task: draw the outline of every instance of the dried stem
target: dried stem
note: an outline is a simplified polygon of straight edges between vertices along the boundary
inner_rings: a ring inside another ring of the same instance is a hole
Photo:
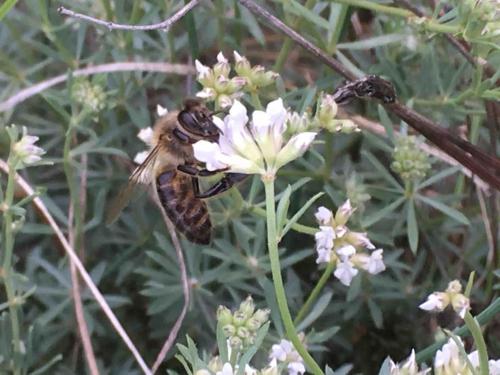
[[[184,303],[181,311],[158,355],[152,367],[153,374],[157,371],[169,351],[175,342],[177,336],[187,312],[190,302],[190,290],[182,248],[174,225],[165,213],[163,208],[160,203],[157,193],[155,193],[155,201],[159,208],[172,240],[180,269],[182,287],[184,298]]]
[[[53,230],[68,256],[74,264],[83,280],[90,290],[95,299],[111,323],[114,328],[120,336],[134,356],[145,375],[152,375],[151,371],[148,367],[121,324],[112,311],[102,294],[94,283],[72,247],[71,247],[60,228],[41,199],[38,197],[34,197],[33,202]],[[30,196],[34,194],[34,190],[20,175],[16,173],[16,182],[26,194]],[[0,169],[8,174],[8,165],[4,160],[0,159]]]
[[[486,154],[475,146],[442,128],[434,122],[400,103],[396,102],[391,104],[385,104],[386,108],[403,120],[445,152],[496,188],[500,190],[500,177],[496,176],[494,171],[500,169],[500,159]],[[254,13],[263,18],[267,21],[266,25],[271,25],[279,30],[288,36],[316,57],[325,64],[330,67],[349,80],[355,80],[357,77],[339,61],[329,55],[285,24],[280,20],[252,0],[239,0],[240,3]]]
[[[71,76],[75,77],[93,75],[93,74],[106,73],[129,71],[148,71],[171,74],[184,75],[194,73],[194,69],[191,65],[147,62],[119,62],[92,66],[77,70],[48,79],[22,90],[4,101],[0,103],[0,112],[4,112],[13,108],[18,104],[31,97],[49,88],[66,81]]]
[[[159,23],[147,25],[134,25],[120,24],[109,21],[105,21],[83,14],[72,11],[61,6],[58,8],[58,12],[63,15],[85,21],[106,27],[110,30],[120,30],[139,31],[160,30],[164,30],[168,31],[169,28],[183,17],[201,2],[201,0],[192,0],[167,19]]]

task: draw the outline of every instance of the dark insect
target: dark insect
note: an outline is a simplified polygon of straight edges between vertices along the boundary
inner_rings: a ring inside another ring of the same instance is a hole
[[[341,105],[349,103],[352,99],[357,98],[367,97],[379,99],[384,103],[391,103],[395,102],[396,98],[395,90],[392,84],[388,81],[374,75],[370,75],[360,79],[346,83],[346,84],[336,89],[333,94],[333,98],[337,104]]]

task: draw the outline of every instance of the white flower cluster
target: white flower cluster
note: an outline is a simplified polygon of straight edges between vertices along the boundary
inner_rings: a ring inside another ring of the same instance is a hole
[[[235,66],[234,69],[238,75],[230,78],[231,66],[225,56],[220,51],[217,57],[217,63],[211,68],[202,64],[199,60],[194,61],[197,72],[197,80],[202,84],[203,89],[195,95],[208,101],[214,101],[217,107],[226,108],[232,105],[234,100],[241,97],[245,91],[255,92],[260,88],[268,85],[274,82],[279,75],[270,71],[266,71],[263,67],[258,65],[252,67],[249,62],[245,57],[234,51]]]
[[[385,270],[385,265],[383,261],[383,250],[375,248],[365,233],[352,231],[345,225],[355,210],[351,205],[350,200],[347,200],[337,211],[334,216],[331,210],[324,207],[319,207],[315,215],[317,220],[320,225],[320,229],[315,235],[317,256],[316,263],[333,263],[337,266],[334,274],[344,285],[349,286],[352,280],[358,273],[360,269],[364,270],[371,274],[377,274]],[[372,251],[370,255],[359,251],[362,247]]]
[[[289,375],[301,375],[305,373],[305,368],[303,360],[290,341],[282,339],[279,344],[273,345],[271,349],[270,359],[273,361],[277,361],[285,363],[287,367]]]
[[[219,357],[214,357],[210,362],[207,369],[202,369],[195,372],[195,375],[236,375],[238,372],[238,367],[237,365],[233,367],[230,362],[222,363]],[[247,364],[245,367],[243,374],[246,375],[279,375],[278,367],[276,360],[272,360],[264,369],[258,370],[254,368]]]
[[[23,126],[22,129],[22,135],[20,140],[14,143],[12,149],[17,159],[16,169],[20,169],[30,165],[34,165],[41,161],[41,156],[45,154],[45,150],[35,145],[39,138],[36,136],[28,135],[27,128]],[[17,139],[18,133],[16,126],[12,125],[8,130],[10,134],[11,132],[14,140]]]
[[[454,280],[449,283],[447,289],[443,292],[434,292],[428,296],[426,301],[419,306],[419,308],[427,311],[440,312],[444,310],[447,306],[451,304],[453,308],[462,319],[464,318],[466,313],[470,308],[470,303],[468,298],[461,293],[462,287],[458,280]]]
[[[462,354],[463,344],[460,338],[456,338],[461,347],[458,346],[455,340],[451,339],[439,350],[436,353],[434,360],[434,375],[473,375],[479,372],[479,356],[477,350],[467,355],[467,358]],[[405,362],[399,365],[390,360],[390,375],[424,375],[430,373],[431,369],[419,370],[415,358],[415,353],[413,349],[410,356]],[[488,365],[489,375],[500,375],[500,360],[489,360]],[[467,362],[471,362],[472,370],[469,366]]]
[[[246,107],[236,99],[228,114],[223,121],[217,117],[213,116],[213,122],[220,130],[219,142],[215,143],[204,140],[199,141],[193,145],[195,157],[206,164],[206,168],[210,171],[224,169],[230,172],[250,174],[274,175],[279,168],[302,155],[313,141],[317,133],[313,132],[303,132],[292,135],[288,138],[285,134],[286,128],[287,111],[284,107],[282,99],[280,98],[269,103],[265,111],[256,110],[252,114],[250,125]]]

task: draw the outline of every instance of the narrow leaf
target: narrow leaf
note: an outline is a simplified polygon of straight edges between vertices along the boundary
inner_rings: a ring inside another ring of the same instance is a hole
[[[410,247],[413,253],[416,254],[418,246],[419,233],[418,230],[418,225],[415,212],[414,200],[412,199],[408,201],[407,210],[407,233],[409,241]]]
[[[443,203],[433,199],[419,195],[417,195],[417,199],[427,204],[440,211],[451,218],[465,225],[470,225],[470,223],[466,216],[457,210],[453,208],[448,206]]]
[[[309,207],[318,199],[325,193],[321,192],[315,195],[307,201],[303,207],[301,207],[287,223],[280,236],[281,237],[283,237],[291,228],[302,216]]]

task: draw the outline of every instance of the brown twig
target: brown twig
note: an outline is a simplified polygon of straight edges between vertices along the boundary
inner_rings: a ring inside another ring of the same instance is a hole
[[[390,111],[405,121],[416,130],[445,152],[465,166],[494,187],[500,190],[500,177],[495,175],[495,171],[500,169],[500,159],[491,156],[478,149],[477,147],[447,131],[427,118],[400,103],[385,104],[385,107]],[[355,75],[337,60],[329,55],[293,30],[276,17],[256,3],[252,0],[239,0],[240,3],[252,12],[263,18],[267,21],[266,25],[271,25],[288,36],[324,63],[349,80],[355,80]],[[492,170],[489,169],[485,166],[489,166]]]
[[[185,5],[170,17],[167,19],[159,23],[147,25],[134,25],[120,24],[109,21],[105,21],[83,14],[72,11],[61,6],[58,8],[58,12],[63,15],[107,27],[110,30],[116,29],[119,30],[142,31],[157,30],[164,30],[168,31],[170,27],[178,21],[201,2],[201,0],[192,0]]]
[[[95,284],[83,265],[56,222],[43,202],[39,197],[35,197],[32,202],[34,204],[53,230],[68,256],[74,264],[80,275],[106,316],[109,320],[116,331],[132,353],[145,375],[152,375],[151,371],[148,367],[135,346],[127,334],[125,330],[107,303],[104,297]],[[16,182],[29,197],[34,194],[34,190],[17,172],[15,178]],[[10,172],[7,164],[4,160],[0,159],[0,169],[6,173]]]
[[[176,254],[180,270],[182,287],[184,298],[184,303],[181,311],[157,357],[152,367],[153,374],[157,371],[169,351],[174,344],[187,312],[190,302],[190,290],[182,248],[174,225],[165,213],[163,208],[160,203],[157,193],[155,193],[155,202],[158,206],[170,235]]]
[[[18,104],[31,97],[49,88],[66,81],[70,77],[70,73],[74,77],[85,76],[102,73],[107,73],[129,71],[148,71],[171,74],[185,75],[194,72],[194,68],[192,66],[181,64],[158,63],[150,62],[119,62],[86,67],[88,68],[79,69],[48,79],[22,90],[4,101],[0,103],[0,112],[4,112],[13,108]]]

